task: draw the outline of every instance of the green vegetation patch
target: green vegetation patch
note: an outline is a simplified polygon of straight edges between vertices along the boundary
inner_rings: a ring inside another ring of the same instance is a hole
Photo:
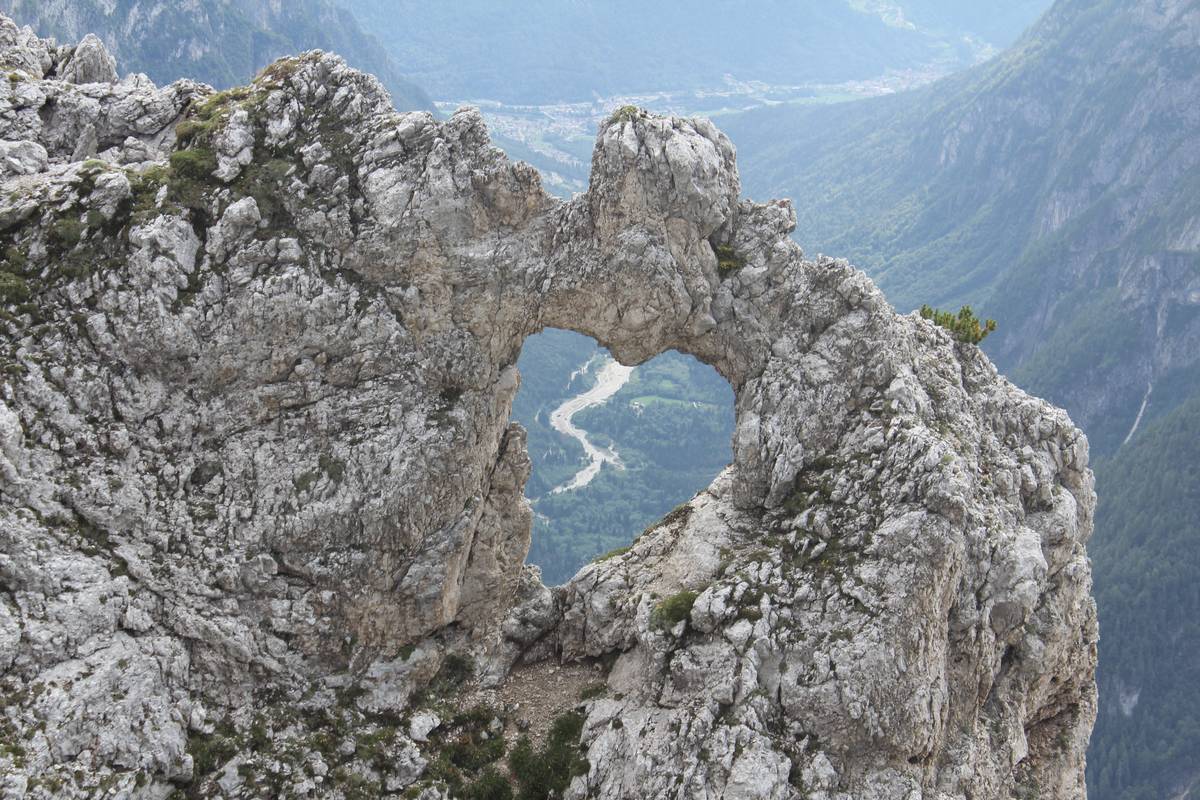
[[[474,783],[465,788],[462,795],[465,800],[511,800],[514,796],[512,785],[508,779],[493,767],[488,767]]]
[[[239,746],[231,729],[221,729],[210,735],[197,734],[190,737],[187,746],[187,752],[193,757],[193,775],[198,778],[209,774],[225,764],[238,753]]]
[[[521,800],[548,800],[562,795],[574,777],[587,774],[590,765],[579,753],[579,741],[585,720],[584,714],[579,711],[571,711],[556,718],[552,724],[545,744],[536,751],[528,737],[522,737],[509,755],[508,765],[520,788],[516,796]]]
[[[718,270],[723,276],[737,271],[744,267],[746,263],[745,259],[737,254],[733,247],[725,244],[714,245],[714,251],[718,260]]]
[[[176,126],[177,142],[182,149],[197,144],[208,144],[211,139],[225,124],[236,106],[246,107],[247,101],[260,99],[252,87],[239,87],[229,90],[217,92],[191,107],[189,116]]]
[[[963,305],[957,314],[952,312],[935,309],[927,305],[923,305],[919,312],[922,318],[933,321],[937,325],[950,331],[958,341],[965,343],[978,344],[997,328],[995,320],[989,319],[982,321],[975,315],[969,305]]]
[[[508,744],[502,733],[490,731],[490,723],[497,717],[493,708],[476,706],[456,715],[435,733],[434,740],[437,750],[425,773],[425,781],[443,785],[456,797],[473,798],[512,798],[511,784],[492,766],[504,758]]]
[[[672,628],[679,622],[689,617],[691,610],[698,595],[696,592],[685,590],[665,598],[656,605],[651,614],[651,625],[661,629],[668,630]]]
[[[212,174],[217,168],[217,160],[215,154],[207,148],[189,148],[176,151],[170,155],[169,161],[171,168],[176,176],[185,180],[196,181],[206,181],[211,179]]]
[[[592,563],[601,563],[620,556],[628,552],[632,549],[632,545],[626,545],[628,546],[617,547],[595,558]]]
[[[26,302],[31,296],[30,288],[24,279],[10,272],[0,270],[0,304],[14,304]]]
[[[441,785],[454,796],[470,800],[547,800],[561,796],[574,777],[588,773],[589,763],[582,756],[579,742],[585,720],[582,711],[574,710],[557,717],[552,723],[544,743],[536,748],[528,736],[522,736],[507,755],[507,774],[496,766],[505,756],[507,745],[502,734],[488,732],[494,715],[493,709],[478,706],[456,716],[439,730],[435,743],[439,749],[431,760],[420,784],[411,788],[406,796],[416,796],[422,786]]]
[[[609,125],[636,120],[645,114],[644,110],[634,105],[625,105],[616,109],[609,117],[608,123]]]

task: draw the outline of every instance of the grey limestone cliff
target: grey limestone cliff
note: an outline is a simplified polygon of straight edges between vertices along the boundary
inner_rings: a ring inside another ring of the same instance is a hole
[[[537,173],[493,148],[477,112],[396,114],[378,82],[319,52],[277,62],[251,86],[222,93],[185,81],[161,89],[138,77],[118,81],[98,41],[63,50],[0,21],[0,135],[5,175],[0,200],[0,454],[0,792],[6,797],[493,797],[519,722],[540,742],[550,716],[575,710],[571,763],[554,775],[570,798],[1082,798],[1084,753],[1095,712],[1096,625],[1086,548],[1095,503],[1086,440],[1063,412],[1014,388],[978,350],[914,315],[898,316],[871,282],[845,262],[806,259],[789,235],[795,224],[790,203],[742,200],[732,143],[709,123],[622,110],[598,133],[589,192],[565,203],[543,193]],[[716,367],[737,393],[733,464],[706,490],[619,553],[551,591],[524,562],[530,529],[524,432],[508,420],[523,339],[549,325],[588,333],[629,364],[675,347]],[[588,677],[587,699],[551,692],[565,674]]]

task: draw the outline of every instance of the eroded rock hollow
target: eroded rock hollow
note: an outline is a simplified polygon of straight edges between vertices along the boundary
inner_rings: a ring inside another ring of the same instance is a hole
[[[596,680],[582,705],[579,759],[564,778],[567,798],[916,798],[1084,797],[1084,751],[1095,713],[1096,635],[1086,547],[1095,504],[1085,439],[1063,412],[1009,384],[978,350],[915,315],[899,316],[864,275],[842,261],[804,259],[788,203],[741,199],[733,146],[709,121],[662,118],[625,108],[600,128],[588,192],[566,203],[542,191],[537,173],[492,147],[479,114],[396,113],[375,79],[313,52],[268,68],[250,87],[219,93],[186,81],[158,89],[142,76],[117,80],[111,57],[91,38],[76,49],[0,22],[0,782],[5,797],[465,796],[472,777],[466,765],[443,768],[450,735],[512,743],[511,717],[501,705],[530,669],[583,669]],[[630,365],[674,347],[716,367],[736,391],[735,462],[706,490],[639,539],[552,591],[525,564],[530,516],[523,430],[508,421],[523,339],[549,325],[591,335]],[[491,740],[452,714],[469,703],[492,702]]]

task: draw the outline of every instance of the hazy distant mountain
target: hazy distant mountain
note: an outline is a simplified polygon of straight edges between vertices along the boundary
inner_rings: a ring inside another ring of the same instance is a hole
[[[800,220],[797,236],[806,247],[849,258],[873,274],[900,308],[971,301],[1001,321],[1000,331],[987,343],[994,358],[1032,390],[1066,406],[1090,432],[1095,450],[1111,454],[1130,432],[1150,383],[1156,386],[1145,411],[1152,416],[1169,410],[1187,391],[1159,391],[1179,381],[1200,388],[1200,372],[1188,379],[1200,350],[1186,344],[1200,337],[1196,259],[1200,244],[1200,197],[1194,189],[1200,173],[1200,61],[1195,4],[1146,2],[1063,0],[1019,44],[992,62],[914,93],[818,109],[767,109],[721,120],[739,147],[744,182],[751,194],[793,197]]]
[[[354,16],[327,0],[214,0],[200,3],[177,0],[0,0],[0,8],[20,24],[32,26],[39,34],[73,42],[92,32],[101,37],[116,57],[121,72],[144,72],[160,84],[186,76],[222,88],[250,81],[257,71],[279,57],[310,49],[330,50],[344,56],[351,65],[378,76],[389,90],[398,109],[432,108],[429,99],[420,88],[404,77],[383,48],[360,27]]]
[[[922,29],[951,35],[956,33],[980,38],[997,47],[1005,47],[1012,43],[1031,23],[1038,15],[1051,5],[1045,0],[873,0],[846,0],[850,5],[864,8],[899,9],[905,20]]]
[[[1090,435],[1101,503],[1092,547],[1102,630],[1100,669],[1102,706],[1088,765],[1093,800],[1175,797],[1200,775],[1200,692],[1196,691],[1200,653],[1194,621],[1200,613],[1200,474],[1196,465],[1200,391],[1200,3],[1175,0],[1062,0],[1007,53],[984,65],[912,93],[825,108],[760,110],[721,121],[738,146],[744,183],[751,195],[793,197],[799,216],[798,238],[809,248],[849,258],[872,273],[902,311],[926,302],[953,307],[968,301],[999,321],[999,330],[985,345],[1000,366],[1031,391],[1065,406]]]
[[[343,0],[405,65],[408,73],[439,99],[491,99],[509,103],[542,103],[621,93],[718,87],[731,75],[735,80],[785,84],[871,79],[891,70],[956,69],[1011,41],[1049,0],[1020,0],[1005,4],[963,4],[955,0],[813,0],[809,2],[714,0],[643,2],[636,0],[531,0],[517,4],[477,0],[435,4],[418,0]]]

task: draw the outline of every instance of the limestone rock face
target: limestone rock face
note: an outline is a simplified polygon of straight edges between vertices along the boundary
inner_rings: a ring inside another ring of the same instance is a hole
[[[60,70],[61,80],[79,84],[94,83],[114,83],[118,79],[115,59],[110,55],[100,39],[93,34],[88,34],[75,48]]]
[[[1008,384],[981,353],[914,315],[898,316],[868,279],[843,261],[807,260],[789,236],[796,223],[789,203],[741,200],[732,143],[708,122],[623,113],[601,127],[589,193],[563,203],[543,193],[537,173],[491,147],[478,112],[396,114],[378,82],[319,52],[275,63],[252,86],[221,93],[187,82],[160,89],[138,76],[120,82],[94,42],[67,52],[3,20],[0,57],[22,77],[0,83],[0,133],[7,172],[0,198],[0,369],[0,780],[4,797],[165,797],[176,787],[220,797],[454,795],[429,765],[456,716],[427,702],[440,685],[502,694],[525,666],[544,659],[597,665],[606,688],[586,703],[581,745],[588,761],[566,790],[567,797],[1083,798],[1083,754],[1094,716],[1095,619],[1085,547],[1095,506],[1086,440],[1064,413]],[[737,395],[734,462],[711,486],[620,555],[589,566],[564,587],[548,590],[525,564],[530,528],[524,431],[508,421],[523,339],[549,325],[590,334],[629,364],[675,347],[715,366]]]

